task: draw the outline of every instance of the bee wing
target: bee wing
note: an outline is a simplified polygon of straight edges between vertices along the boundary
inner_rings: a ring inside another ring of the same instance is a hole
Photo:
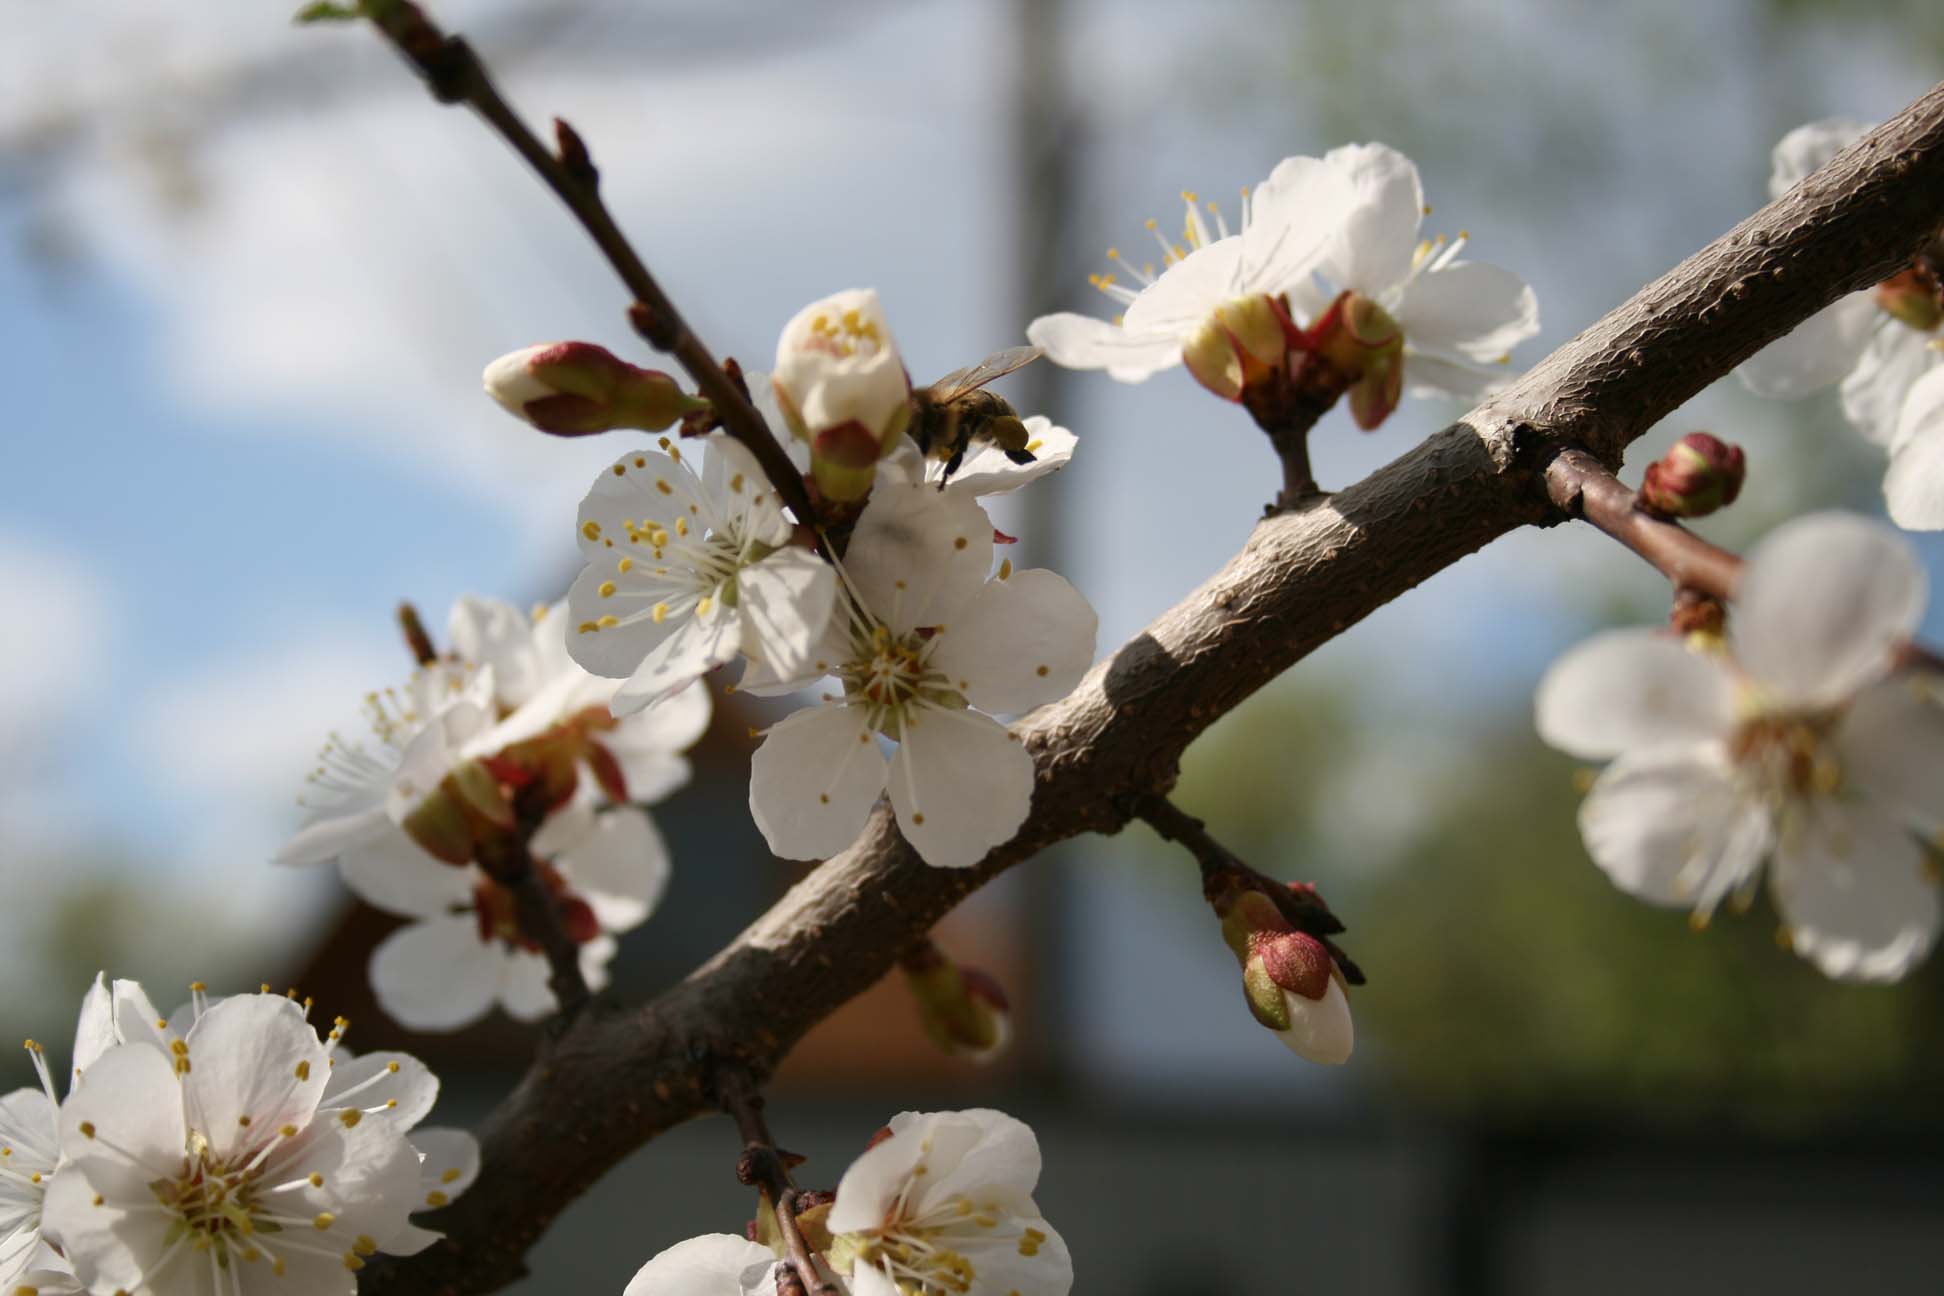
[[[1035,345],[1009,348],[992,354],[976,364],[952,372],[931,385],[929,393],[934,402],[943,404],[1023,367],[1043,354],[1043,348]]]

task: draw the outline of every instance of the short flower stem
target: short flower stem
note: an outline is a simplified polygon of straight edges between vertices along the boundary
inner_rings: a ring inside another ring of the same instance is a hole
[[[1636,492],[1622,483],[1590,454],[1570,448],[1557,455],[1544,471],[1550,499],[1565,513],[1577,515],[1626,546],[1664,574],[1677,589],[1691,589],[1724,600],[1733,600],[1742,565],[1741,558],[1693,534],[1677,523],[1660,519],[1636,507]]]
[[[488,855],[482,852],[479,865],[493,880],[508,888],[514,898],[515,912],[521,932],[539,944],[550,969],[549,986],[557,1000],[560,1021],[571,1021],[592,998],[580,966],[579,947],[564,928],[556,899],[549,890],[528,849],[525,835],[514,833]]]
[[[822,1278],[796,1220],[797,1188],[790,1173],[791,1157],[776,1147],[763,1113],[764,1102],[747,1070],[736,1064],[724,1064],[715,1069],[715,1087],[719,1106],[734,1119],[745,1145],[736,1167],[739,1181],[758,1188],[774,1210],[791,1266],[805,1291],[817,1296],[842,1296],[842,1290],[835,1282]]]
[[[1313,399],[1302,393],[1295,399],[1286,398],[1275,410],[1251,408],[1251,414],[1268,437],[1282,464],[1283,486],[1267,513],[1287,512],[1323,495],[1314,478],[1307,441],[1310,430],[1335,401],[1337,395],[1333,392],[1325,396],[1319,392]]]
[[[419,6],[407,0],[367,0],[363,8],[381,32],[423,76],[438,102],[468,105],[518,152],[577,218],[634,299],[628,313],[635,328],[654,348],[673,355],[713,407],[726,432],[751,451],[783,500],[803,522],[815,518],[802,478],[746,395],[688,326],[618,227],[599,195],[598,174],[583,140],[566,123],[555,119],[559,150],[549,150],[504,101],[481,62],[463,37],[446,35]]]

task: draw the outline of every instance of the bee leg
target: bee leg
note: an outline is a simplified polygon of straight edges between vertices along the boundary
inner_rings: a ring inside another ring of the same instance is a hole
[[[941,491],[946,487],[952,477],[961,467],[966,451],[966,445],[960,444],[946,463],[938,484]]]
[[[1005,451],[1006,457],[1013,463],[1017,465],[1023,465],[1036,462],[1036,456],[1030,451],[1022,449]]]

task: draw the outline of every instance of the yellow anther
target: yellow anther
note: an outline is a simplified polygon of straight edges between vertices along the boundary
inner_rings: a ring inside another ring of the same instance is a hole
[[[665,619],[669,611],[668,603],[664,602],[656,602],[651,611],[651,616],[654,624],[661,624]]]
[[[447,1204],[450,1200],[446,1193],[438,1190],[432,1190],[426,1194],[425,1203],[431,1207],[441,1207]]]
[[[1158,223],[1155,218],[1148,218],[1144,223],[1144,227],[1151,231],[1157,229]]]
[[[300,1081],[306,1081],[309,1079],[311,1070],[308,1060],[304,1060],[297,1063],[294,1070],[296,1078]]]
[[[617,564],[617,569],[620,574],[625,574],[631,571],[634,565],[634,559],[627,557],[622,557]]]
[[[1109,260],[1118,260],[1120,256],[1120,252],[1117,248],[1111,247],[1106,250],[1105,257]]]
[[[584,621],[577,626],[577,633],[583,634],[596,632],[599,628],[598,623],[591,621]]]
[[[364,1266],[364,1261],[354,1252],[347,1251],[343,1256],[343,1264],[346,1269],[353,1272],[360,1271]]]
[[[597,522],[590,520],[583,524],[581,530],[583,535],[591,541],[601,537],[601,528]],[[265,990],[269,989],[266,984]]]
[[[287,1124],[279,1128],[279,1132],[282,1137],[289,1138],[294,1137],[300,1132],[298,1127],[293,1124]]]
[[[449,1184],[458,1180],[461,1176],[461,1172],[457,1167],[446,1169],[441,1175],[441,1182]]]
[[[1706,931],[1711,923],[1711,913],[1697,909],[1689,915],[1688,924],[1691,930],[1697,933]]]
[[[91,1140],[95,1138],[96,1134],[96,1129],[92,1122],[83,1121],[79,1124],[78,1129],[83,1136]]]
[[[324,1182],[324,1178],[321,1173],[313,1172],[308,1177],[308,1182],[315,1188],[321,1188]]]
[[[1191,204],[1199,201],[1197,193],[1193,191],[1183,190],[1181,194],[1183,201]]]
[[[599,595],[604,598],[613,596],[617,588],[615,582],[611,581],[606,581],[601,584],[598,589]]]
[[[712,597],[706,595],[699,599],[696,608],[696,616],[705,617],[709,615],[713,606]]]
[[[729,486],[732,493],[740,493],[743,489],[745,480],[744,475],[740,473],[736,473],[729,479]]]
[[[996,578],[1002,581],[1008,579],[1011,574],[1013,569],[1009,558],[1003,559]]]
[[[374,1239],[367,1235],[360,1234],[353,1241],[353,1251],[362,1256],[368,1256],[374,1254],[378,1248]]]
[[[387,1072],[394,1074],[400,1072],[400,1064],[396,1061],[392,1061],[387,1064]]]
[[[601,628],[613,628],[619,624],[618,618],[611,615],[604,615],[598,619],[597,625]]]
[[[339,1118],[342,1124],[347,1128],[355,1127],[360,1121],[363,1113],[358,1109],[353,1108],[342,1111]]]
[[[319,1231],[328,1231],[335,1222],[335,1216],[329,1212],[319,1212],[312,1221],[315,1228]]]

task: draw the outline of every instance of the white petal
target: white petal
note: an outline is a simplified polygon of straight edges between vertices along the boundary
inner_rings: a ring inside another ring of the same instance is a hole
[[[651,530],[656,523],[669,528],[678,516],[700,517],[702,505],[700,483],[686,467],[655,450],[643,449],[621,456],[595,480],[579,509],[576,539],[585,558],[596,564],[613,560],[618,554],[636,552],[628,546],[629,522],[638,530]],[[649,550],[640,550],[639,556],[650,557]]]
[[[535,650],[533,624],[530,616],[503,600],[463,596],[455,602],[448,619],[447,633],[450,650],[465,660],[493,667],[495,691],[502,706],[517,707],[539,689],[544,681],[539,657]]]
[[[899,1135],[931,1144],[920,1194],[926,1203],[941,1203],[961,1194],[1014,1213],[1037,1215],[1031,1196],[1041,1175],[1042,1159],[1036,1136],[1028,1124],[995,1109],[978,1108],[938,1114],[920,1138],[915,1132]]]
[[[363,1116],[356,1108],[321,1109],[314,1121],[297,1136],[279,1144],[262,1166],[266,1183],[289,1183],[293,1186],[273,1199],[281,1210],[302,1217],[328,1211],[335,1219],[334,1231],[344,1236],[369,1235],[381,1249],[407,1221],[407,1213],[416,1205],[420,1163],[413,1147],[395,1123]],[[325,1246],[345,1246],[345,1240],[320,1239]],[[280,1254],[289,1248],[275,1248],[274,1233],[268,1244]],[[314,1174],[322,1181],[303,1182]]]
[[[1354,1026],[1346,995],[1335,977],[1329,977],[1322,1000],[1312,1000],[1285,989],[1283,997],[1291,1022],[1290,1028],[1275,1032],[1289,1050],[1306,1060],[1326,1065],[1338,1065],[1348,1061],[1354,1046]]]
[[[115,1033],[114,1022],[113,997],[103,973],[98,972],[85,995],[78,1019],[72,1054],[72,1068],[77,1072],[84,1070],[95,1058],[120,1041]]]
[[[1077,684],[1092,662],[1098,620],[1092,607],[1072,585],[1052,571],[1036,569],[1013,573],[1007,580],[989,580],[977,598],[939,636],[929,661],[972,706],[989,713],[1019,714],[1065,695]]]
[[[1884,486],[1889,515],[1899,526],[1914,530],[1944,530],[1944,366],[1931,368],[1911,389],[1900,414]]]
[[[907,715],[887,779],[891,801],[902,833],[924,861],[934,867],[973,867],[995,846],[1011,838],[1029,813],[1035,778],[1033,760],[1001,724],[977,712],[928,707],[920,713]]]
[[[1806,809],[1777,852],[1773,885],[1777,906],[1791,930],[1794,948],[1830,977],[1846,980],[1895,981],[1922,962],[1936,940],[1940,921],[1939,886],[1926,875],[1925,852],[1894,816],[1866,801],[1852,805],[1824,798]]]
[[[809,688],[828,676],[836,665],[852,652],[848,616],[834,616],[817,646],[797,673],[786,676],[780,675],[766,662],[751,658],[737,686],[737,691],[761,697],[782,696]]]
[[[940,492],[926,485],[885,483],[875,490],[858,521],[843,563],[867,611],[899,636],[920,627],[948,624],[980,591],[992,566],[993,530],[990,520],[973,498],[954,492]]]
[[[602,741],[620,758],[658,749],[665,752],[683,751],[694,745],[708,728],[713,707],[706,685],[699,680],[689,687],[676,692],[649,708],[632,714],[619,722],[615,729],[602,736]],[[648,799],[634,794],[631,788],[631,799]]]
[[[1715,744],[1689,748],[1660,748],[1621,757],[1604,771],[1582,804],[1578,822],[1589,854],[1617,887],[1647,902],[1690,907],[1707,895],[1725,891],[1744,880],[1768,848],[1765,816],[1751,816],[1738,797],[1720,749]]]
[[[1929,336],[1886,318],[1879,322],[1855,367],[1841,384],[1841,400],[1847,420],[1868,440],[1887,447],[1895,442],[1902,406],[1917,382],[1944,360],[1944,354],[1929,347]]]
[[[780,499],[751,451],[724,433],[714,433],[705,438],[707,454],[703,478],[708,495],[736,535],[774,548],[789,543],[793,528],[784,516]],[[761,375],[744,375],[751,380],[751,389],[759,409],[765,404],[774,405],[773,388]],[[779,417],[772,429],[784,427]]]
[[[855,841],[885,784],[886,762],[861,708],[824,704],[800,710],[772,728],[751,759],[750,806],[755,821],[774,854],[787,859],[826,859]]]
[[[854,1268],[850,1278],[850,1296],[904,1296],[894,1280],[882,1270],[860,1261]]]
[[[1842,718],[1837,735],[1844,779],[1876,803],[1897,810],[1905,822],[1934,834],[1944,827],[1944,706],[1905,679],[1892,679],[1864,691]]]
[[[1136,335],[1166,334],[1179,341],[1194,331],[1214,308],[1243,292],[1241,275],[1245,245],[1240,237],[1230,237],[1196,249],[1171,265],[1126,308],[1125,329]]]
[[[1243,253],[1240,277],[1244,291],[1272,295],[1289,292],[1300,295],[1309,290],[1312,274],[1335,247],[1335,241],[1358,196],[1345,171],[1317,158],[1297,156],[1284,159],[1249,195],[1249,222],[1241,237]],[[1292,306],[1306,314],[1313,302],[1292,300]]]
[[[1444,355],[1422,350],[1407,342],[1405,349],[1404,378],[1405,392],[1415,398],[1452,398],[1473,403],[1506,385],[1517,375],[1516,371],[1501,365],[1486,366],[1454,355]]]
[[[279,994],[242,994],[223,999],[204,1012],[185,1038],[192,1068],[182,1081],[188,1106],[217,1156],[227,1158],[245,1147],[260,1146],[266,1134],[286,1124],[306,1125],[315,1111],[328,1078],[330,1058],[298,1004]]]
[[[382,798],[383,787],[373,789],[370,799],[344,812],[321,816],[308,823],[278,850],[273,860],[276,864],[298,866],[328,862],[347,850],[361,845],[392,831],[394,827]]]
[[[881,1141],[854,1160],[841,1177],[826,1223],[832,1234],[852,1233],[880,1228],[887,1223],[913,1179],[913,1168],[925,1159],[934,1129],[949,1120],[954,1113],[904,1113],[901,1120],[892,1121],[893,1137]]]
[[[403,928],[386,938],[372,953],[369,974],[375,995],[388,1016],[408,1029],[440,1031],[456,1029],[482,1017],[491,1005],[499,978],[502,955],[496,945],[480,940],[475,919],[470,915],[427,919]]]
[[[1882,315],[1870,290],[1843,296],[1755,354],[1736,369],[1737,376],[1750,391],[1768,398],[1796,399],[1842,380],[1857,364]]]
[[[412,1132],[411,1142],[422,1158],[420,1166],[420,1205],[426,1209],[434,1208],[462,1195],[478,1177],[481,1161],[478,1140],[467,1131],[442,1127],[429,1127]],[[436,1192],[446,1200],[440,1201],[430,1196]]]
[[[8,1168],[25,1172],[51,1170],[60,1157],[60,1131],[58,1110],[38,1085],[15,1090],[0,1098],[0,1145],[12,1147],[13,1152],[6,1162]],[[16,1188],[31,1197],[32,1190],[9,1180],[0,1179],[0,1198],[7,1198]]]
[[[1455,351],[1477,362],[1492,362],[1538,331],[1538,308],[1533,290],[1521,276],[1486,262],[1456,261],[1440,269],[1423,271],[1406,289],[1398,313],[1408,338],[1420,347]]]
[[[319,1103],[320,1108],[357,1107],[363,1109],[384,1108],[383,1115],[402,1133],[410,1130],[430,1112],[439,1092],[439,1080],[423,1062],[403,1052],[374,1052],[347,1059],[341,1050],[335,1058]]]
[[[140,1286],[144,1296],[179,1296],[199,1289],[168,1284],[182,1273],[188,1262],[180,1253],[158,1272],[152,1268],[169,1247],[164,1241],[174,1217],[153,1208],[155,1199],[142,1184],[137,1194],[115,1194],[113,1185],[85,1174],[79,1166],[69,1166],[56,1175],[49,1185],[43,1219],[49,1232],[58,1231],[67,1257],[80,1280],[92,1290],[105,1293],[137,1289],[145,1269],[164,1280]],[[97,1191],[109,1197],[102,1206],[93,1205]],[[210,1296],[206,1278],[198,1296]],[[194,1255],[186,1244],[180,1252]]]
[[[437,786],[463,757],[470,742],[493,729],[492,716],[482,707],[470,701],[460,701],[440,712],[406,745],[392,779],[387,798],[387,812],[395,824],[401,824]]]
[[[1832,118],[1816,121],[1796,128],[1785,135],[1772,151],[1772,169],[1769,185],[1770,198],[1779,198],[1810,174],[1819,169],[1871,128],[1869,124],[1847,118]]]
[[[1404,280],[1410,269],[1424,210],[1423,192],[1416,167],[1408,158],[1388,146],[1373,143],[1343,146],[1329,152],[1323,161],[1350,183],[1353,191],[1348,215],[1340,229],[1336,245],[1328,254],[1322,270],[1338,286],[1375,299]]]
[[[169,1054],[145,1044],[124,1044],[108,1050],[95,1060],[61,1108],[61,1148],[67,1159],[84,1173],[97,1190],[118,1201],[154,1202],[147,1183],[177,1175],[182,1167],[187,1136],[181,1088]],[[93,1138],[82,1132],[84,1125],[95,1129]]]
[[[1921,619],[1927,595],[1927,578],[1906,541],[1887,526],[1853,515],[1831,512],[1802,516],[1775,529],[1749,554],[1739,585],[1738,605],[1729,631],[1735,657],[1752,678],[1778,702],[1794,707],[1838,704],[1888,671],[1893,651],[1912,634]]]
[[[1072,1259],[1062,1236],[1046,1221],[1036,1215],[1005,1217],[997,1229],[959,1230],[955,1238],[957,1248],[978,1272],[979,1286],[973,1290],[980,1293],[990,1292],[997,1296],[1015,1291],[1057,1296],[1066,1296],[1074,1283]],[[1030,1245],[1025,1243],[1028,1229],[1035,1235]]]
[[[736,1235],[712,1234],[692,1238],[659,1252],[638,1270],[625,1289],[622,1296],[745,1296],[744,1276],[749,1270],[773,1266],[777,1260],[768,1248]]]
[[[1735,720],[1735,694],[1730,674],[1717,659],[1686,648],[1678,638],[1656,631],[1629,629],[1601,633],[1571,649],[1550,668],[1538,686],[1535,705],[1537,729],[1544,742],[1581,759],[1609,759],[1627,751],[1667,744],[1690,744],[1729,732]]]
[[[740,572],[737,583],[744,649],[782,675],[800,674],[819,646],[837,608],[838,580],[832,565],[806,550],[793,546],[780,549]]]
[[[609,709],[619,718],[647,708],[669,697],[717,667],[735,659],[742,641],[743,618],[736,610],[715,602],[706,610],[684,617],[679,628],[644,657],[631,677],[614,693]]]
[[[1032,462],[1021,464],[1012,463],[1004,451],[989,445],[978,446],[968,452],[959,469],[950,480],[949,489],[981,497],[1009,493],[1030,482],[1064,467],[1071,457],[1078,440],[1068,429],[1054,425],[1046,416],[1034,415],[1023,419],[1029,437],[1027,450],[1035,456]]]
[[[665,890],[671,868],[668,849],[647,813],[630,805],[600,814],[593,832],[557,860],[575,893],[587,901],[604,930],[617,933],[641,924],[655,908]]]
[[[1121,382],[1141,382],[1153,374],[1181,362],[1181,337],[1171,332],[1132,333],[1118,325],[1091,316],[1064,312],[1036,318],[1027,328],[1028,341],[1045,349],[1049,361],[1069,369],[1106,369],[1112,377]]]
[[[427,917],[448,913],[453,905],[470,903],[472,891],[471,871],[435,860],[388,820],[388,833],[371,843],[344,851],[339,858],[339,870],[348,888],[367,902],[385,911],[407,917]]]

